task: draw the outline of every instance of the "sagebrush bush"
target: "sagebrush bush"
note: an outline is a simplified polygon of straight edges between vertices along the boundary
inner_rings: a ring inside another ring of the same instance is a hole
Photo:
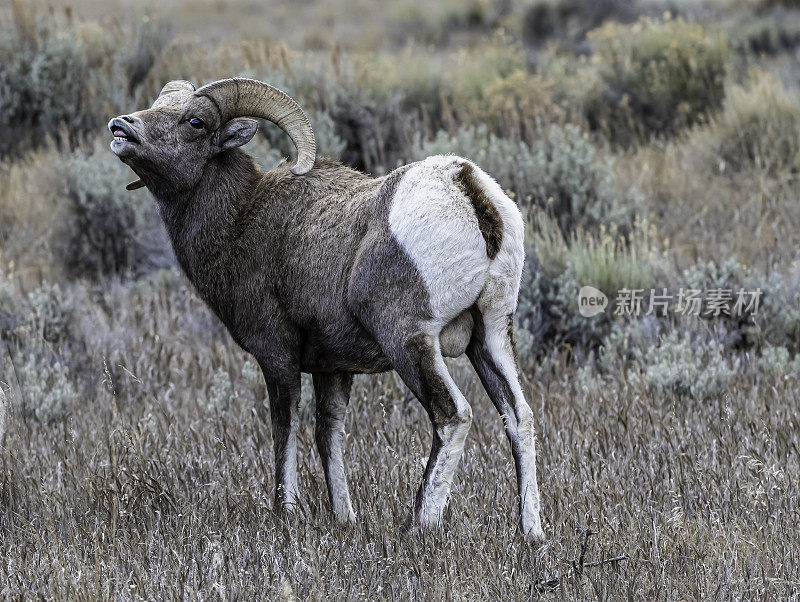
[[[424,135],[443,129],[451,132],[459,124],[486,125],[491,133],[505,137],[513,136],[528,141],[543,132],[542,124],[561,123],[578,113],[570,99],[574,80],[561,74],[546,78],[530,71],[526,55],[520,44],[508,36],[498,33],[488,41],[462,52],[447,54],[423,61],[418,60],[418,49],[409,48],[395,56],[377,60],[369,68],[361,91],[345,90],[344,97],[357,96],[379,105],[397,103],[402,112],[418,118]]]
[[[574,126],[568,125],[563,128],[552,126],[545,137],[534,145],[538,183],[534,190],[534,195],[543,201],[549,212],[556,216],[562,231],[569,233],[580,227],[589,228],[601,225],[630,225],[634,217],[641,209],[641,200],[634,191],[621,191],[618,186],[612,163],[601,156],[585,134]]]
[[[0,152],[5,153],[12,149],[24,138],[31,138],[31,132],[43,139],[46,135],[56,139],[62,124],[70,134],[83,134],[96,120],[89,117],[92,108],[87,90],[88,66],[79,44],[73,36],[49,36],[35,44],[24,40],[6,30],[0,41]]]
[[[559,124],[574,116],[575,111],[569,109],[570,100],[556,82],[546,79],[542,75],[520,68],[504,77],[499,77],[485,85],[484,99],[462,103],[459,107],[458,112],[462,122],[486,124],[490,131],[499,135],[531,141],[542,134],[544,124],[551,123]]]
[[[699,129],[695,136],[696,144],[707,148],[714,167],[739,171],[753,167],[775,173],[779,171],[794,173],[800,168],[800,100],[795,92],[787,91],[777,77],[758,71],[750,82],[744,85],[732,85],[727,91],[722,110],[714,116],[708,126]]]
[[[260,135],[256,136],[246,147],[246,151],[252,155],[263,169],[271,171],[280,161],[293,157],[296,152],[283,132],[273,124],[261,119],[261,124],[259,128]],[[326,111],[319,111],[310,115],[310,119],[314,130],[317,154],[326,157],[340,161],[342,153],[348,145],[336,132],[338,126]]]
[[[120,46],[118,60],[119,68],[126,78],[128,86],[128,93],[132,95],[145,80],[158,56],[167,45],[172,34],[170,26],[165,22],[146,17],[138,21],[135,30],[127,39],[127,43]]]
[[[719,340],[728,347],[735,348],[759,347],[763,345],[784,346],[796,352],[800,349],[800,291],[796,274],[783,275],[777,268],[767,275],[754,268],[745,266],[732,258],[719,264],[713,261],[700,261],[683,271],[680,280],[683,286],[701,291],[724,290],[733,292],[729,310],[732,314],[739,290],[747,292],[761,291],[757,311],[742,312],[742,316],[722,314],[718,316],[703,315],[704,319],[711,321],[719,334]]]
[[[636,318],[615,320],[604,337],[599,348],[597,368],[602,372],[614,374],[626,374],[629,366],[635,362],[640,361],[645,350],[658,346],[659,341],[663,334],[672,328],[673,324],[669,321],[654,315],[647,315]]]
[[[800,0],[758,0],[757,4],[764,8],[783,7],[798,9],[800,9]]]
[[[645,140],[653,136],[671,135],[698,122],[720,105],[724,96],[724,75],[730,51],[725,37],[698,24],[670,18],[663,21],[643,19],[631,25],[607,24],[590,33],[588,38],[595,53],[594,59],[599,70],[601,84],[584,100],[587,119],[592,127],[600,130],[616,144],[628,145],[637,140]]]
[[[74,303],[70,295],[58,285],[45,282],[25,295],[9,282],[0,281],[0,338],[13,345],[5,349],[13,353],[17,350],[40,349],[43,341],[50,344],[56,349],[69,339],[74,317]]]
[[[212,376],[212,383],[203,408],[206,412],[214,412],[225,411],[238,402],[238,398],[231,381],[230,375],[227,370],[223,368],[219,368]]]
[[[651,347],[644,352],[641,362],[644,367],[644,379],[659,393],[665,395],[690,396],[697,400],[702,401],[721,394],[725,389],[736,372],[723,355],[723,347],[714,341],[705,341],[701,344],[692,338],[690,334],[674,330],[664,337],[658,347]]]
[[[249,357],[248,360],[242,365],[241,376],[242,380],[247,384],[251,391],[256,404],[264,404],[266,401],[266,389],[265,380],[262,372],[256,361]]]
[[[615,319],[601,341],[596,363],[585,366],[582,374],[583,384],[590,385],[601,375],[618,384],[622,379],[648,387],[659,396],[692,398],[700,401],[707,400],[722,393],[736,373],[742,370],[741,360],[729,354],[723,344],[717,341],[714,333],[702,327],[696,319],[688,318],[671,319],[651,315],[630,319]]]
[[[781,378],[787,376],[791,376],[796,378],[800,377],[800,354],[796,354],[793,359],[790,353],[785,347],[778,346],[776,347],[767,347],[762,350],[761,354],[757,359],[756,364],[758,371],[766,377],[772,379]]]
[[[472,160],[495,178],[504,189],[513,191],[518,202],[523,209],[533,206],[544,208],[553,215],[564,232],[571,233],[579,227],[591,229],[603,224],[629,225],[641,207],[640,197],[633,191],[619,191],[611,162],[601,156],[585,134],[573,125],[551,126],[545,136],[537,140],[530,146],[524,142],[498,137],[488,131],[485,125],[461,128],[452,136],[442,131],[432,140],[421,143],[415,150],[415,158],[420,159],[433,154],[458,154]]]
[[[443,93],[447,102],[442,107],[442,114],[439,120],[430,120],[430,126],[443,127],[451,131],[460,124],[486,125],[490,132],[501,137],[518,139],[531,143],[545,133],[549,124],[565,124],[571,119],[581,118],[572,95],[579,93],[574,89],[575,81],[564,72],[546,73],[541,68],[533,73],[524,54],[517,43],[500,38],[488,47],[457,58],[455,64],[449,67]]]
[[[410,36],[421,42],[431,44],[444,44],[450,35],[457,31],[468,28],[485,28],[490,26],[494,20],[489,0],[443,0],[438,2],[426,3],[420,6],[393,4],[391,19],[394,25],[393,31],[399,42],[405,43]]]
[[[346,143],[336,132],[336,123],[328,112],[324,111],[320,111],[315,114],[313,118],[313,124],[318,154],[328,157],[335,160],[339,160],[346,147]]]
[[[530,334],[530,342],[524,344],[534,357],[561,344],[590,349],[598,346],[615,321],[615,301],[618,291],[625,289],[652,289],[663,279],[663,259],[655,244],[655,230],[644,222],[637,222],[629,236],[623,239],[615,229],[602,229],[594,235],[580,230],[568,237],[564,236],[557,224],[542,211],[534,212],[529,238],[531,245],[526,255],[526,264],[519,296],[518,321],[520,328]],[[579,314],[578,293],[583,286],[593,286],[608,295],[609,303],[604,313],[588,318]]]
[[[62,362],[46,353],[31,353],[16,368],[16,374],[21,388],[22,416],[28,422],[41,425],[48,425],[66,418],[70,415],[77,399],[77,394],[68,369]]]
[[[65,29],[59,27],[54,13],[42,16],[33,8],[24,9],[16,2],[14,9],[15,19],[6,21],[0,31],[0,154],[39,145],[49,138],[61,144],[75,145],[98,131],[112,114],[120,113],[123,106],[130,104],[132,97],[129,91],[137,85],[128,76],[136,78],[136,70],[130,70],[128,45],[119,43],[111,30],[89,23]]]
[[[32,334],[50,343],[57,344],[64,342],[69,337],[69,332],[74,316],[74,307],[72,299],[58,284],[44,283],[29,294],[23,311],[27,313],[26,317],[32,328]]]
[[[134,177],[132,173],[109,152],[99,149],[94,154],[84,157],[77,155],[67,161],[64,171],[65,218],[62,229],[57,234],[57,245],[63,249],[62,260],[67,274],[73,277],[99,278],[112,275],[141,274],[151,270],[166,267],[173,263],[167,239],[150,195],[142,191],[127,191],[124,184]]]
[[[399,97],[381,100],[341,90],[334,99],[329,112],[336,125],[335,132],[344,145],[340,152],[340,159],[346,164],[373,174],[380,175],[388,172],[411,155],[415,140],[422,130],[420,117],[417,112],[404,110]]]
[[[561,43],[574,44],[583,40],[588,32],[607,21],[628,22],[636,18],[638,11],[635,3],[628,0],[534,0],[525,10],[523,15],[522,36],[527,45],[537,46],[555,38]]]
[[[12,286],[10,281],[0,268],[0,336],[9,331],[14,309],[14,302],[12,294]]]

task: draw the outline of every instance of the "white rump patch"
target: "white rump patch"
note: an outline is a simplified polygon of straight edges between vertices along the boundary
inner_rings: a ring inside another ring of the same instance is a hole
[[[486,254],[486,246],[471,202],[456,184],[454,178],[466,160],[452,156],[431,157],[412,167],[402,178],[393,197],[389,217],[390,230],[397,241],[412,260],[420,273],[430,296],[433,316],[440,326],[449,322],[474,303],[484,286],[491,261]]]

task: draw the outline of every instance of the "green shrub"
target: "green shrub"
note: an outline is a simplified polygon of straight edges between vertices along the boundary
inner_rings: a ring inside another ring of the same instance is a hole
[[[225,411],[238,402],[238,396],[234,390],[228,371],[223,368],[219,368],[213,375],[212,380],[212,384],[208,394],[206,403],[203,409],[208,412],[214,412]]]
[[[635,372],[628,377],[634,380],[641,378],[660,395],[686,397],[701,401],[720,395],[725,389],[736,372],[723,355],[723,347],[713,340],[697,341],[687,332],[673,330],[663,338],[658,346],[652,346],[638,352],[642,373]]]
[[[800,354],[795,355],[793,360],[790,353],[785,347],[777,346],[779,347],[766,347],[762,351],[756,362],[759,373],[768,378],[775,379],[790,375],[796,377],[800,376]]]
[[[776,269],[769,274],[764,274],[758,270],[746,267],[732,258],[718,265],[714,262],[699,262],[683,271],[680,281],[685,287],[703,291],[722,289],[732,291],[733,298],[729,310],[733,309],[739,290],[750,291],[761,291],[757,313],[745,312],[740,316],[734,315],[704,316],[720,333],[720,339],[726,346],[734,348],[745,348],[760,347],[764,345],[783,346],[795,351],[800,350],[800,288],[795,276],[786,276]]]
[[[626,145],[637,139],[646,139],[653,135],[671,135],[702,120],[706,114],[720,106],[724,95],[724,74],[730,51],[726,40],[722,35],[707,30],[701,25],[678,18],[661,22],[645,18],[632,25],[607,24],[590,33],[589,39],[595,52],[594,59],[600,72],[601,84],[589,94],[585,102],[586,115],[591,127],[602,130],[615,144]]]
[[[74,306],[71,298],[56,284],[43,283],[41,286],[29,293],[27,300],[28,319],[35,335],[50,343],[57,344],[64,342],[68,337],[70,327],[73,321]]]
[[[526,9],[523,16],[522,35],[526,45],[539,46],[552,39],[569,42],[574,44],[583,40],[588,32],[607,21],[628,22],[636,18],[637,14],[635,3],[628,0],[535,0]]]
[[[66,418],[70,415],[77,399],[77,394],[70,378],[69,370],[58,360],[52,357],[31,353],[17,368],[16,374],[21,387],[22,415],[26,421],[42,425],[48,425]]]
[[[568,125],[563,128],[553,125],[545,136],[530,146],[523,142],[498,137],[492,134],[483,126],[460,128],[453,137],[441,131],[433,140],[417,146],[414,158],[420,159],[433,154],[459,154],[473,161],[494,177],[503,188],[513,191],[523,209],[532,206],[546,208],[566,234],[579,228],[592,229],[602,224],[630,225],[641,206],[641,200],[634,191],[619,192],[612,162],[602,158],[584,133],[574,125]]]
[[[421,120],[418,112],[403,110],[400,97],[377,99],[351,91],[341,90],[336,93],[330,110],[330,114],[336,125],[335,131],[338,138],[344,142],[344,146],[340,152],[340,159],[346,164],[369,173],[379,175],[389,171],[405,160],[412,154],[415,140],[421,132]]]
[[[57,235],[57,245],[63,249],[62,261],[67,274],[73,277],[98,278],[118,274],[130,274],[134,276],[171,265],[173,261],[161,222],[156,214],[152,198],[144,192],[133,192],[125,190],[125,183],[133,178],[131,172],[110,153],[100,151],[88,157],[74,156],[66,162],[64,189],[67,215],[62,229]]]
[[[774,173],[781,171],[796,172],[800,166],[800,101],[796,93],[787,91],[777,77],[759,72],[748,85],[734,85],[728,90],[722,109],[711,121],[708,126],[700,129],[696,134],[697,144],[708,148],[714,165],[739,171],[753,166]]]
[[[0,152],[5,153],[14,148],[27,133],[33,131],[38,138],[57,137],[59,125],[65,125],[68,132],[82,134],[89,128],[92,121],[87,114],[91,109],[87,92],[88,66],[78,43],[73,36],[48,37],[35,47],[26,45],[16,36],[4,31],[5,35],[0,46]]]
[[[644,223],[637,223],[628,238],[624,240],[614,231],[603,231],[592,235],[580,231],[566,239],[555,222],[540,211],[535,213],[530,234],[531,247],[526,256],[527,262],[520,291],[517,317],[520,330],[526,332],[525,350],[536,356],[563,344],[590,349],[597,348],[617,320],[614,314],[616,294],[623,289],[652,289],[663,279],[662,260],[654,244],[655,232]],[[581,315],[578,306],[578,295],[580,288],[587,285],[597,288],[607,295],[609,304],[604,313],[588,318]]]

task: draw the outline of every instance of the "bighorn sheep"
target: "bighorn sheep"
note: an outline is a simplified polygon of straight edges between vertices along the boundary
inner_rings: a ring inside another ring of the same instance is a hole
[[[168,82],[151,108],[110,120],[111,150],[140,177],[127,188],[147,187],[154,196],[180,265],[199,293],[226,326],[234,340],[257,359],[266,380],[274,438],[277,508],[286,508],[297,501],[296,448],[301,372],[312,373],[316,399],[316,436],[334,514],[341,521],[355,521],[343,465],[344,420],[353,374],[395,370],[423,405],[433,425],[432,450],[413,506],[412,525],[435,525],[440,519],[472,419],[472,409],[449,375],[443,357],[468,356],[504,422],[516,465],[522,531],[529,540],[543,540],[536,472],[533,415],[519,384],[512,325],[523,264],[523,222],[518,208],[493,179],[473,163],[457,156],[435,156],[396,169],[384,177],[374,178],[316,155],[314,134],[306,114],[288,95],[263,82],[238,78],[214,82],[198,89],[186,81]],[[249,117],[265,118],[283,128],[298,150],[295,166],[282,164],[265,174],[240,147],[252,139],[258,123]]]

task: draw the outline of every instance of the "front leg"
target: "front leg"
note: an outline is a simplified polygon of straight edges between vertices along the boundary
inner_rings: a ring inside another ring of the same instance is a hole
[[[297,433],[299,424],[300,376],[299,372],[278,378],[272,373],[262,367],[267,384],[274,442],[276,495],[276,511],[291,510],[298,503],[297,454]]]
[[[343,459],[344,455],[345,438],[344,421],[353,378],[351,374],[340,373],[334,374],[314,373],[313,378],[316,401],[316,440],[323,466],[330,500],[335,517],[339,522],[355,522],[355,517],[350,498]]]

